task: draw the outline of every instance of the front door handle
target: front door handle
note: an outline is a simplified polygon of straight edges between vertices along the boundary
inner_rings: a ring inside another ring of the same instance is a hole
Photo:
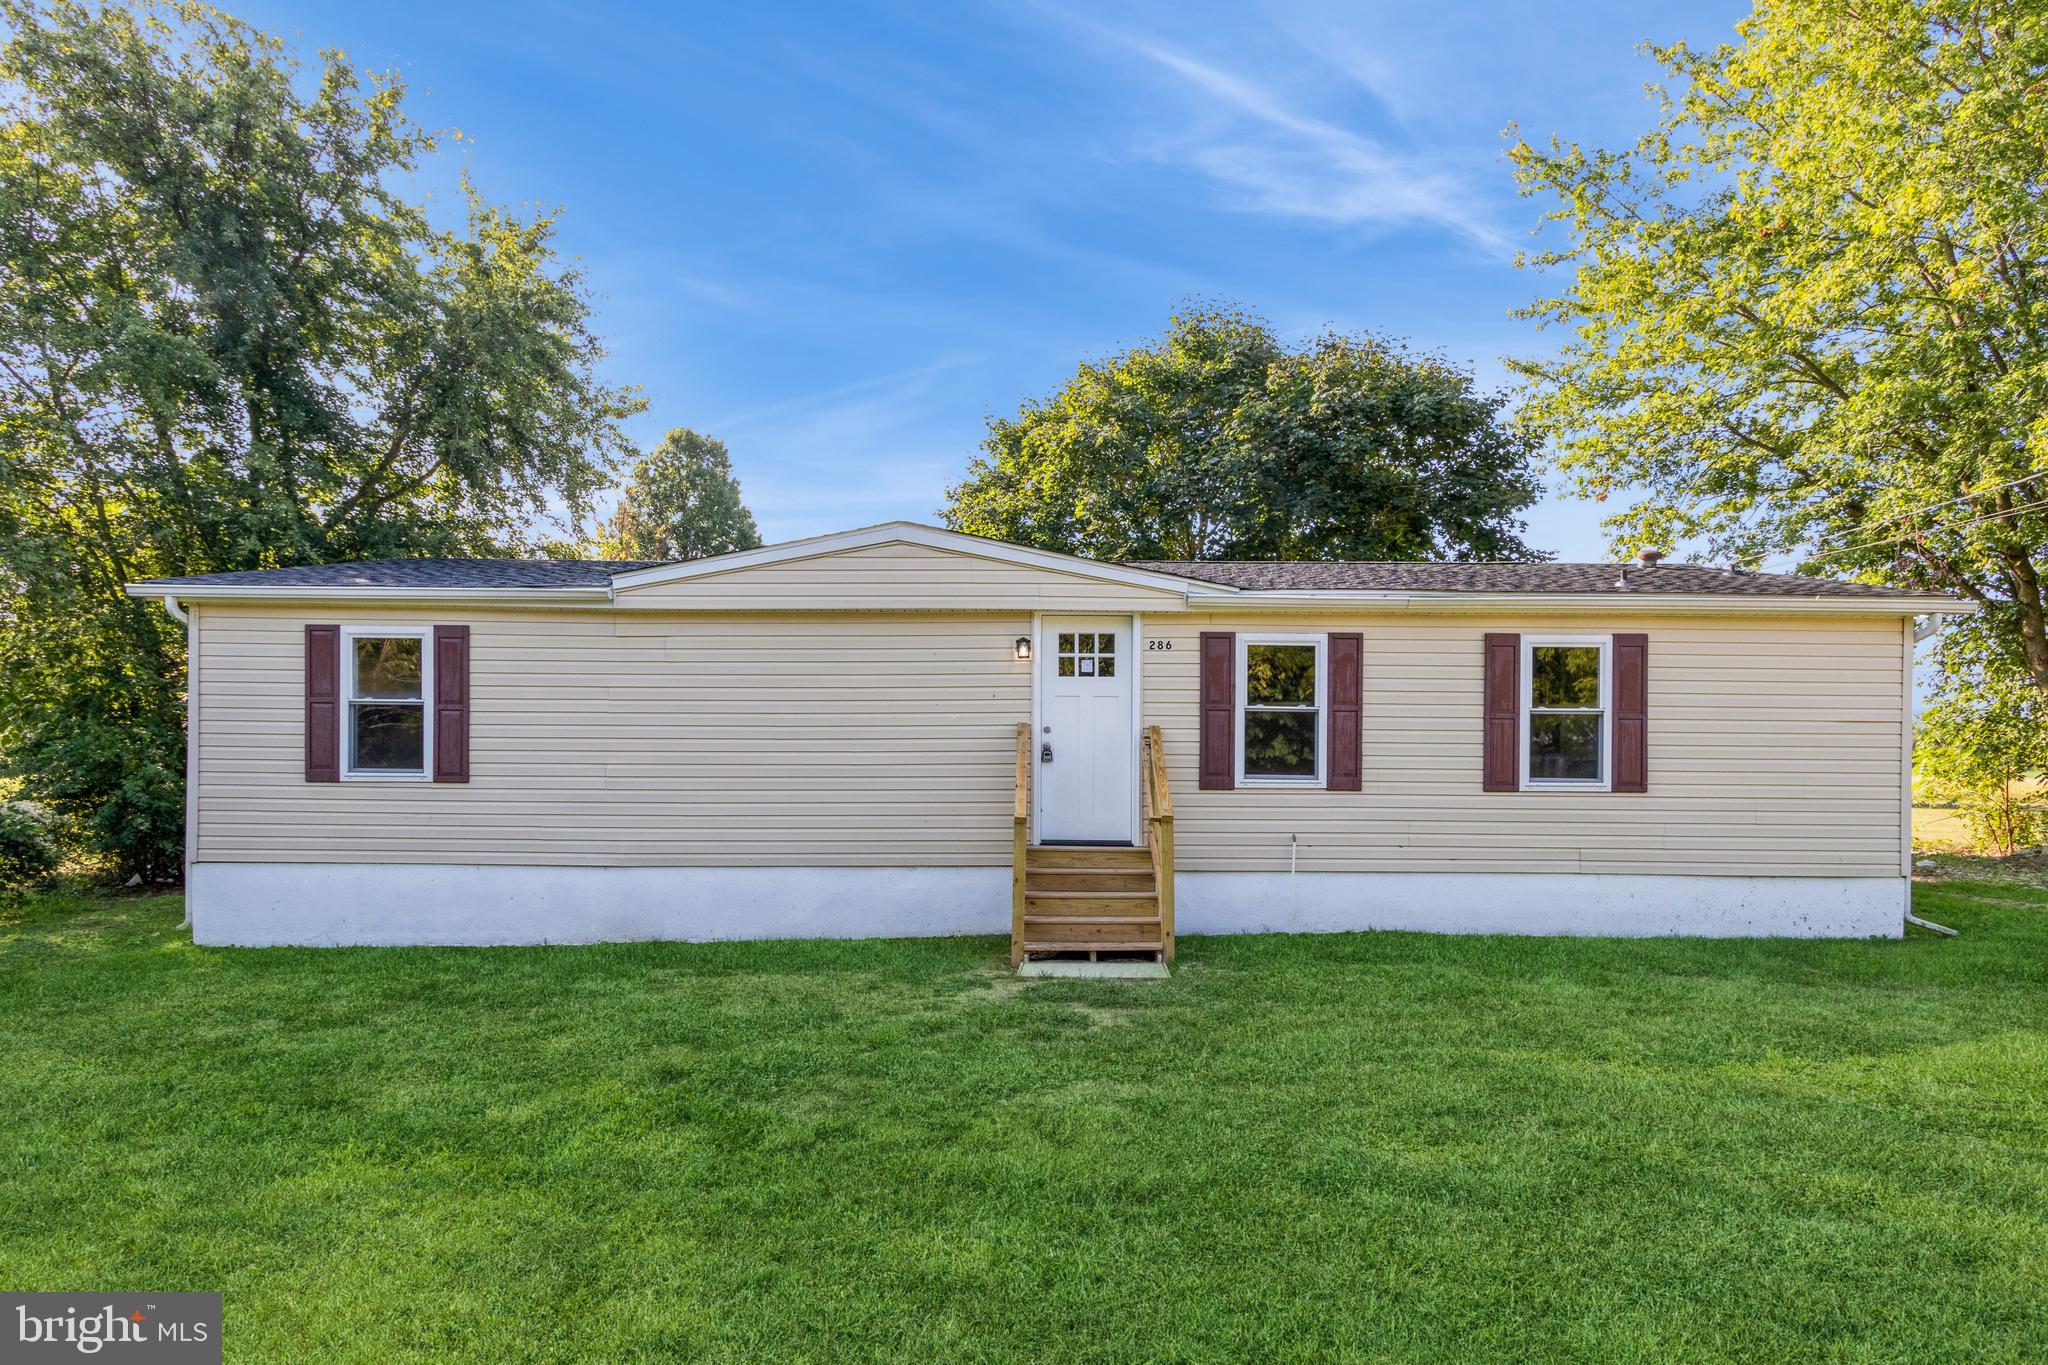
[[[1050,742],[1042,743],[1040,754],[1040,761],[1043,763],[1049,763],[1053,761],[1053,750]]]

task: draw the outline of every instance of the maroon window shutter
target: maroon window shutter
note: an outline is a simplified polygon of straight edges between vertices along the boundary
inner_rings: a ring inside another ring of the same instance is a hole
[[[470,633],[467,625],[435,625],[433,632],[433,683],[434,695],[433,782],[469,782],[469,671]]]
[[[340,709],[339,686],[340,660],[340,628],[336,625],[307,625],[304,630],[305,759],[304,776],[306,783],[340,781]]]
[[[1613,637],[1614,660],[1613,669],[1614,745],[1612,791],[1624,793],[1647,793],[1647,636],[1643,634],[1618,634]]]
[[[1489,792],[1513,792],[1520,788],[1520,635],[1513,633],[1487,633],[1484,637],[1484,695],[1483,790]]]
[[[1361,791],[1362,633],[1331,633],[1328,638],[1329,769],[1327,787],[1334,791]]]
[[[1200,634],[1199,733],[1199,790],[1231,790],[1234,786],[1235,760],[1235,677],[1236,650],[1234,633],[1204,632]]]

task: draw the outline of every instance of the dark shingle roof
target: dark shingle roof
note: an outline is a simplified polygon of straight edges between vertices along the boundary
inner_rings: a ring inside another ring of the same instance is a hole
[[[226,572],[149,580],[149,587],[245,586],[267,588],[311,588],[368,587],[465,589],[476,588],[534,589],[606,586],[613,575],[651,567],[668,561],[410,558]]]
[[[1254,592],[1353,590],[1412,592],[1616,594],[1624,569],[1618,564],[1263,561],[1132,561],[1133,567]],[[156,579],[143,586],[170,590],[199,587],[302,588],[544,589],[605,587],[614,576],[675,561],[411,558],[216,573]],[[1933,594],[1795,575],[1733,572],[1716,566],[1671,563],[1646,568],[1632,563],[1625,568],[1629,593],[1698,594],[1752,597],[1909,597]]]
[[[1907,597],[1931,595],[1899,589],[1795,575],[1731,571],[1720,567],[1694,564],[1626,565],[1626,590],[1620,586],[1625,566],[1612,563],[1455,563],[1323,561],[1133,561],[1131,567],[1170,574],[1249,591],[1381,591],[1573,594],[1698,594],[1785,597]]]

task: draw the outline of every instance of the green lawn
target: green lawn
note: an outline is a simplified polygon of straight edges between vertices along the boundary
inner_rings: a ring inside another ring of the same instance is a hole
[[[1172,983],[1016,982],[995,940],[458,950],[193,949],[172,900],[45,902],[0,913],[0,1288],[221,1289],[229,1360],[1212,1359],[1223,1357],[2014,1359],[2048,1354],[2048,891],[1960,882],[1921,889],[1921,914],[1960,927],[1960,939],[1865,943],[1516,940],[1394,934],[1187,940]]]

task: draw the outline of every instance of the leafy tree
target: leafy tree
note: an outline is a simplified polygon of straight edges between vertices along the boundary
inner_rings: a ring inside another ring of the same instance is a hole
[[[2012,668],[2005,652],[1979,619],[1955,625],[1942,658],[1945,666],[1919,722],[1915,751],[1915,783],[1921,798],[1954,806],[1980,850],[2005,856],[2048,839],[2048,807],[2041,784],[2048,776],[2048,699],[2023,671]]]
[[[573,522],[628,445],[618,424],[640,401],[594,378],[600,355],[579,278],[555,262],[549,218],[520,221],[470,195],[461,228],[439,229],[395,188],[436,143],[404,117],[401,86],[359,76],[330,51],[302,94],[296,66],[276,40],[198,4],[131,10],[3,2],[12,37],[0,54],[0,655],[0,759],[85,847],[125,872],[157,877],[176,871],[182,834],[181,634],[154,606],[124,598],[122,583],[151,576],[401,554],[487,552],[527,543],[534,523],[558,504]]]
[[[693,559],[758,547],[762,542],[755,520],[743,501],[724,442],[681,427],[671,430],[651,454],[634,465],[614,514],[595,537],[601,555],[622,559]]]
[[[1325,334],[1298,351],[1285,348],[1264,321],[1232,307],[1196,304],[1173,316],[1164,336],[1109,360],[1084,364],[1058,392],[1008,418],[992,418],[982,450],[941,515],[955,530],[1110,559],[1531,559],[1515,514],[1536,499],[1529,444],[1499,422],[1501,400],[1477,394],[1470,374],[1381,337]]]
[[[1518,142],[1511,152],[1524,193],[1555,196],[1564,243],[1530,262],[1571,271],[1567,287],[1526,314],[1566,332],[1556,358],[1519,363],[1530,384],[1520,415],[1527,430],[1549,441],[1577,490],[1600,499],[1632,485],[1648,497],[1608,520],[1619,543],[1641,547],[1696,536],[1737,560],[1800,550],[1812,570],[1961,592],[1982,605],[1992,638],[2035,685],[2048,688],[2048,629],[2041,578],[2048,506],[2048,11],[2028,0],[1759,0],[1735,43],[1700,52],[1682,44],[1651,49],[1678,83],[1654,129],[1626,152]]]

